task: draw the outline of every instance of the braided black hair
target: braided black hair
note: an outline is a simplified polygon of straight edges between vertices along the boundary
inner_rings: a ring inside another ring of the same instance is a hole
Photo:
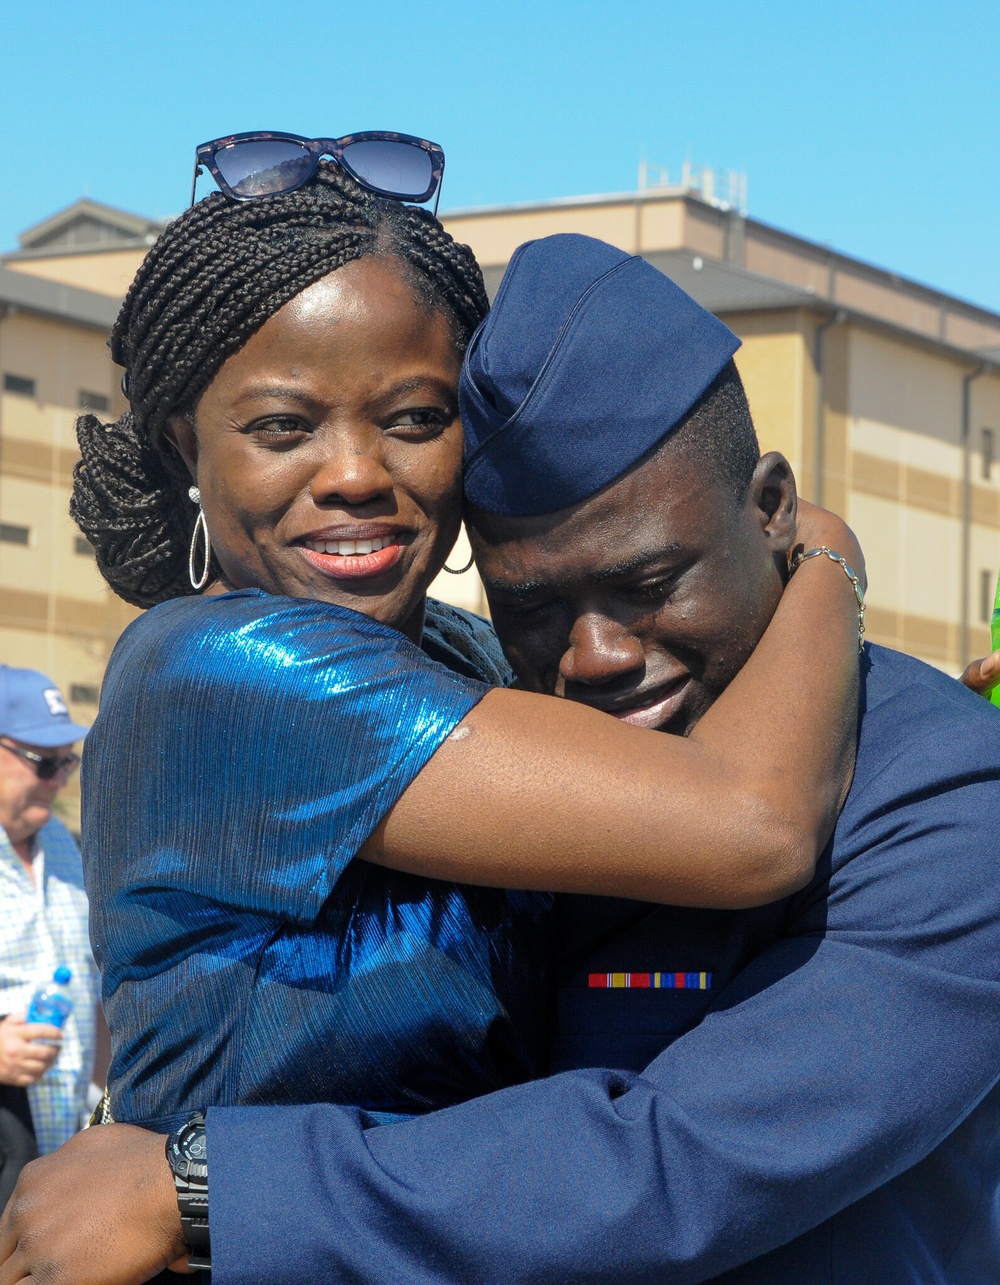
[[[447,316],[460,353],[489,307],[481,272],[469,248],[454,241],[429,211],[371,195],[336,166],[322,163],[311,182],[294,192],[236,204],[214,192],[167,226],[139,268],[111,334],[111,356],[126,369],[124,383],[131,407],[115,424],[105,425],[89,414],[76,421],[82,459],[76,464],[70,513],[95,549],[98,566],[111,588],[126,601],[142,607],[193,592],[187,574],[187,550],[197,510],[187,496],[191,476],[163,431],[170,415],[193,413],[197,400],[225,362],[288,300],[333,270],[363,256],[381,256],[396,259],[422,304]]]

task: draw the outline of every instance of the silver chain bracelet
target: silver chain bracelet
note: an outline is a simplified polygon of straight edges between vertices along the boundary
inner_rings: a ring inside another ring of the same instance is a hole
[[[826,546],[820,546],[796,554],[791,561],[789,567],[790,573],[794,573],[803,562],[812,558],[824,555],[841,567],[851,582],[857,600],[859,617],[858,628],[859,651],[863,651],[865,628],[865,614],[866,608],[863,591],[858,576],[842,555]]]

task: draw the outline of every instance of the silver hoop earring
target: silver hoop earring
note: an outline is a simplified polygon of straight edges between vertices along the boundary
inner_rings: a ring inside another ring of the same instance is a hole
[[[189,498],[199,507],[189,549],[189,578],[192,588],[196,591],[202,590],[208,582],[211,562],[211,545],[205,517],[200,502],[200,489],[193,486],[188,490]],[[204,562],[200,577],[195,576],[195,558],[200,530],[204,545]]]
[[[453,575],[460,575],[465,573],[472,567],[474,560],[474,555],[470,553],[469,559],[465,566],[458,569],[451,568],[445,563],[442,569],[446,572]]]

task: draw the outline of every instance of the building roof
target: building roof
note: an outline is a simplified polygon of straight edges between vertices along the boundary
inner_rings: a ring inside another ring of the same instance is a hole
[[[67,285],[0,266],[0,311],[20,310],[108,331],[116,319],[120,306],[119,301],[106,295]]]
[[[745,312],[805,308],[839,320],[859,322],[884,332],[898,335],[936,351],[966,360],[980,358],[988,364],[1000,366],[1000,346],[970,350],[921,333],[858,309],[845,307],[812,291],[748,271],[740,266],[693,253],[687,249],[646,252],[643,257],[670,278],[706,309],[723,317]],[[498,265],[484,268],[484,276],[490,299],[495,297],[504,269]]]
[[[706,200],[697,188],[678,186],[663,186],[636,192],[588,195],[487,206],[443,210],[440,215],[443,221],[474,218],[492,218],[509,214],[543,212],[555,209],[620,206],[638,207],[647,204],[684,201],[721,220],[735,221],[753,229],[755,234],[777,245],[796,250],[832,269],[851,271],[889,288],[904,291],[935,305],[940,305],[995,325],[1000,317],[997,311],[912,278],[757,219],[743,215],[724,201]],[[654,251],[644,255],[653,262]]]
[[[736,265],[694,254],[686,249],[647,252],[644,256],[650,263],[668,276],[705,308],[714,313],[817,306],[817,298],[814,292],[787,284],[776,279],[756,274]]]
[[[4,258],[49,257],[56,254],[78,254],[86,251],[143,248],[150,245],[165,225],[165,221],[146,218],[83,197],[66,208],[25,230],[19,237],[20,249]]]
[[[814,293],[715,259],[697,255],[686,249],[646,252],[643,257],[670,278],[706,309],[713,312],[728,312],[816,306],[819,301]],[[504,272],[504,266],[490,266],[483,269],[486,286],[491,301],[495,296]]]

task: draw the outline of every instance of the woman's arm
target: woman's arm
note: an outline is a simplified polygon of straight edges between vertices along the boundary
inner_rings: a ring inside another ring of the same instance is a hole
[[[492,885],[602,894],[710,908],[745,908],[785,896],[808,882],[847,792],[853,770],[858,704],[858,612],[854,589],[840,567],[825,557],[812,560],[790,580],[771,623],[747,664],[687,739],[634,728],[582,705],[523,692],[494,690],[464,719],[402,795],[359,854],[367,860],[426,876]],[[861,552],[845,523],[805,505],[798,535],[806,547],[826,543],[858,566]]]

